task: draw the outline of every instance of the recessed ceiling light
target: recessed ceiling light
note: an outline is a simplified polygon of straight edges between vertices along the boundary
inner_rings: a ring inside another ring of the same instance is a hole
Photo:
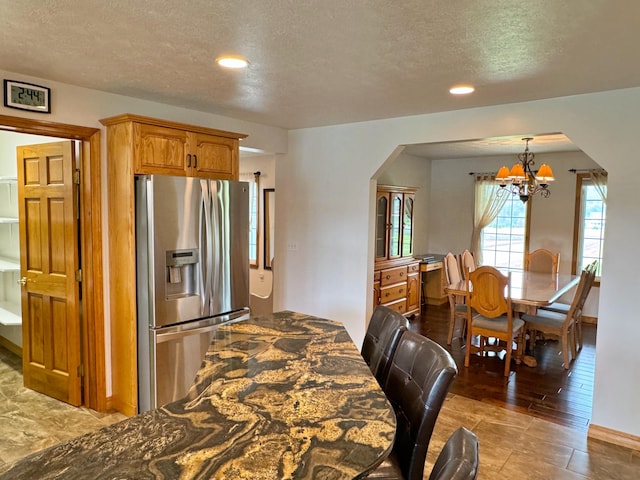
[[[248,62],[245,58],[238,56],[223,56],[216,59],[216,63],[223,67],[228,68],[237,69],[244,68],[248,66]]]
[[[470,94],[470,93],[474,92],[475,88],[473,86],[469,85],[459,85],[453,87],[449,90],[451,94],[458,95]]]

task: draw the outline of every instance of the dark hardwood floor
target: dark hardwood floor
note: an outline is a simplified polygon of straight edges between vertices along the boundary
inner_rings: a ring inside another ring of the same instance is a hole
[[[451,393],[525,413],[556,423],[586,430],[591,417],[595,358],[596,327],[592,325],[583,325],[584,346],[568,369],[564,370],[560,341],[551,339],[537,340],[533,355],[537,361],[537,367],[528,367],[522,362],[519,366],[512,360],[512,370],[508,377],[503,377],[504,353],[482,357],[472,354],[469,368],[464,368],[464,341],[460,336],[460,330],[456,329],[451,347],[446,345],[449,317],[448,305],[434,306],[428,305],[421,316],[415,316],[411,321],[411,329],[432,339],[449,350],[458,365],[459,372],[450,390]]]

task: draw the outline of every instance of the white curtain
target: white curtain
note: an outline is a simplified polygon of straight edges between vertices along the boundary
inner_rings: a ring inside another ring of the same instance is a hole
[[[482,229],[488,225],[494,220],[505,204],[511,193],[507,191],[503,191],[498,194],[500,187],[493,176],[484,176],[476,175],[475,190],[474,219],[474,225],[471,242],[471,252],[474,254],[477,265],[482,265],[482,253],[481,236]]]
[[[607,188],[607,172],[603,170],[590,170],[589,173],[591,182],[595,187],[603,202],[606,206]]]

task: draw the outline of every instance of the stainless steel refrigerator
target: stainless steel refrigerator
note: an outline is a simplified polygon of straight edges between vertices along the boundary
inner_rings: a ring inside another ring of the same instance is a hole
[[[220,324],[247,318],[249,314],[249,262],[248,258],[249,224],[249,188],[247,182],[219,181],[195,178],[154,175],[135,176],[136,204],[136,240],[138,352],[138,396],[140,413],[183,397],[191,386],[216,328]]]

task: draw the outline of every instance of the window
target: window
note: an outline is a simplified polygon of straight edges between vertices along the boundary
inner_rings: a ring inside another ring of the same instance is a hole
[[[482,253],[482,263],[500,268],[523,269],[526,239],[528,210],[527,203],[523,203],[518,196],[509,194],[507,199],[497,215],[481,232],[480,246]]]
[[[250,207],[249,222],[249,255],[250,267],[258,267],[258,226],[259,218],[258,214],[259,206],[259,181],[260,173],[256,172],[254,175],[254,179],[249,181],[249,203]]]
[[[577,198],[576,219],[574,247],[575,257],[575,273],[580,271],[594,260],[599,260],[596,276],[600,276],[602,261],[603,244],[606,218],[606,173],[599,172],[577,173]]]

